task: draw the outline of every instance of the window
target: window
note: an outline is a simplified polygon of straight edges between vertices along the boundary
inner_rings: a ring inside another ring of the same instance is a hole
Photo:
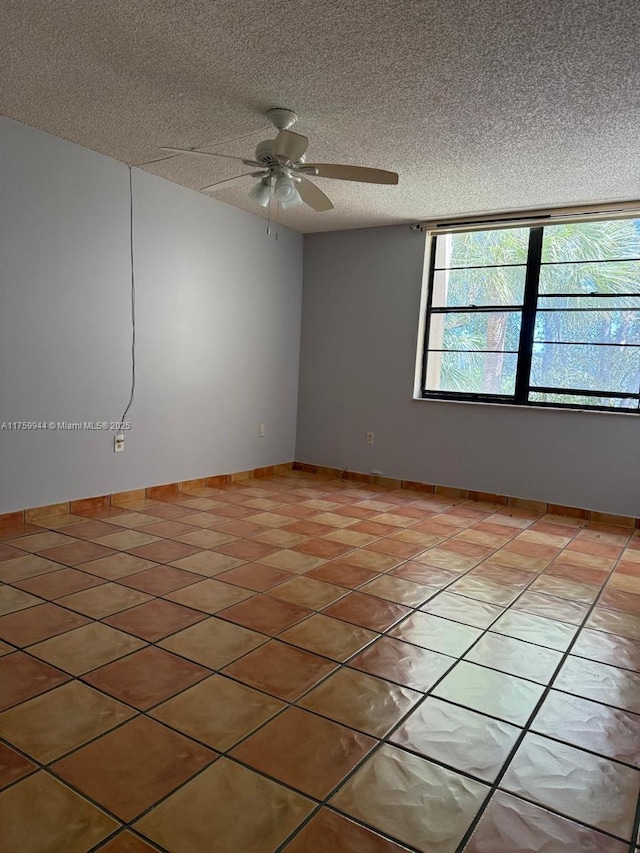
[[[616,219],[605,221],[567,222],[551,225],[437,233],[431,239],[425,342],[422,379],[422,396],[428,398],[471,400],[528,405],[640,411],[640,219]]]

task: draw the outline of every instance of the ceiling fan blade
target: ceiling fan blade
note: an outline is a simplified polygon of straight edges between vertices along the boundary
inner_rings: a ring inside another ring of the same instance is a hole
[[[332,164],[304,163],[305,168],[315,168],[317,176],[322,177],[353,181],[381,184],[398,185],[398,173],[374,168],[346,165]]]
[[[296,176],[296,187],[300,196],[305,203],[317,212],[323,212],[334,209],[334,205],[325,193],[313,183],[307,179],[301,176]]]
[[[203,151],[195,149],[187,149],[165,146],[160,146],[159,150],[173,154],[178,155],[184,154],[195,155],[214,157],[221,157],[227,159],[232,159],[243,163],[246,165],[256,166],[257,167],[263,165],[256,161],[250,160],[240,157],[225,154]]]
[[[308,138],[300,134],[287,130],[282,130],[275,139],[273,143],[272,150],[273,155],[277,160],[289,163],[295,163],[302,157],[307,149],[309,142]]]
[[[269,173],[267,171],[261,172],[244,173],[244,174],[220,181],[201,189],[200,192],[214,192],[220,189],[225,189],[229,187],[242,182],[246,177],[261,177]]]

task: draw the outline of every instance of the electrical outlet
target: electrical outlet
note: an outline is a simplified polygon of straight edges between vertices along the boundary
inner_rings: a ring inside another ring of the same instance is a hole
[[[374,433],[372,432],[367,432],[366,435],[366,443],[369,445],[374,445]]]
[[[265,424],[261,423],[258,426],[258,437],[260,438],[264,438],[265,434]]]
[[[114,438],[114,452],[124,452],[124,444],[125,438],[124,434],[116,434]]]

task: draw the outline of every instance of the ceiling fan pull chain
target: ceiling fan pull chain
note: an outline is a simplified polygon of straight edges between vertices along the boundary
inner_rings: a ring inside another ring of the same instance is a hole
[[[275,236],[275,240],[278,241],[279,227],[279,221],[280,201],[276,199],[276,219]]]

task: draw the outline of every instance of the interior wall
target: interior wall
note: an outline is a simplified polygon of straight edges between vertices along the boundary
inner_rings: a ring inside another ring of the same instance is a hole
[[[413,399],[425,238],[403,226],[305,235],[301,365],[296,459],[307,463],[531,499],[638,517],[640,513],[640,418],[632,415],[420,400]],[[366,445],[366,432],[375,432],[374,446]]]
[[[131,331],[128,168],[121,163],[7,119],[0,119],[0,427],[0,508],[2,512],[135,488],[291,461],[294,456],[297,402],[303,245],[301,235],[281,228],[278,241],[268,235],[261,219],[138,170],[133,169],[136,308],[136,386],[123,453],[113,453],[113,431],[14,430],[5,427],[14,422],[118,422],[129,399],[131,379]],[[265,438],[258,438],[258,423],[265,423]]]

